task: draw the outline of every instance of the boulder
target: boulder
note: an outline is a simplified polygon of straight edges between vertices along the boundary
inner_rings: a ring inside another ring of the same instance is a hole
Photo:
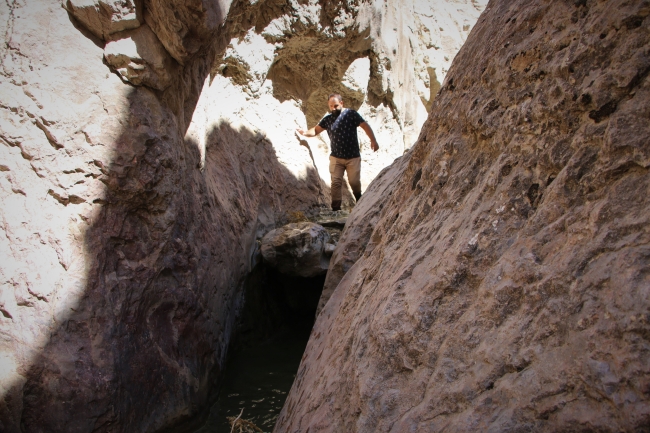
[[[292,223],[271,231],[264,236],[261,242],[261,253],[265,262],[276,269],[281,273],[292,276],[305,277],[314,277],[326,273],[329,265],[328,244],[330,237],[327,231],[320,225],[310,222],[301,222],[299,223]]]

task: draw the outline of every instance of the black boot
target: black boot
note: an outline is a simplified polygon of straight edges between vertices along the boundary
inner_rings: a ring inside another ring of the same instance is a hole
[[[339,201],[332,201],[331,207],[332,205],[332,211],[337,211],[341,210],[341,200],[337,200]]]

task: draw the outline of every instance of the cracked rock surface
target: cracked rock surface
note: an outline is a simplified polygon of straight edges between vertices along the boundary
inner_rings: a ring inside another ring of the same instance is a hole
[[[246,125],[223,122],[196,129],[192,119],[201,119],[203,102],[200,96],[214,58],[212,51],[200,52],[183,67],[164,70],[171,77],[164,91],[126,84],[103,63],[104,46],[76,27],[58,1],[0,4],[4,38],[0,79],[0,193],[0,429],[4,432],[35,431],[86,432],[154,432],[196,419],[218,381],[243,295],[243,287],[258,236],[285,222],[287,209],[306,212],[319,205],[319,179],[309,174],[313,163],[306,151],[294,155],[292,170],[305,174],[301,179],[279,161],[274,147],[281,144]]]
[[[142,6],[142,0],[66,0],[61,3],[81,24],[97,37],[105,40],[109,38],[112,34],[131,29],[138,28],[144,21]]]
[[[411,146],[426,114],[433,67],[439,80],[485,4],[473,1],[456,2],[438,14],[418,9],[418,2],[298,1],[271,0],[245,1],[15,0],[0,4],[0,139],[0,432],[154,432],[187,427],[201,420],[212,390],[218,387],[227,349],[242,306],[246,279],[255,263],[257,243],[264,233],[285,224],[292,211],[311,216],[330,203],[326,140],[298,140],[294,131],[325,113],[324,93],[339,90],[365,115],[381,139],[382,151],[369,156],[365,142],[364,188],[381,169]],[[409,26],[416,16],[428,25]]]
[[[332,261],[325,288],[331,294],[318,317],[296,378],[274,431],[381,432],[570,431],[643,432],[650,423],[650,123],[650,3],[624,0],[563,2],[498,0],[490,2],[452,65],[416,145],[373,183],[351,214]]]
[[[289,224],[271,231],[262,238],[261,245],[261,254],[267,264],[284,274],[306,278],[326,274],[329,263],[329,258],[326,254],[325,249],[330,240],[329,233],[320,225],[310,222],[298,222]]]

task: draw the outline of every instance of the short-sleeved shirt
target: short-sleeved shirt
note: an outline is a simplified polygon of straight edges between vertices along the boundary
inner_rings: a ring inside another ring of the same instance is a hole
[[[358,126],[365,121],[358,112],[352,109],[344,109],[339,115],[333,114],[328,114],[319,122],[319,126],[326,130],[329,136],[331,145],[331,155],[338,158],[348,159],[360,157],[360,152],[357,131]]]

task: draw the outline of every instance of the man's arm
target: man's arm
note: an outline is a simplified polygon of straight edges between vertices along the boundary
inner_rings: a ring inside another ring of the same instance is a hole
[[[362,128],[370,139],[371,143],[371,146],[372,150],[376,152],[379,148],[378,144],[375,137],[373,130],[367,122],[362,122],[359,126]]]
[[[324,129],[320,125],[316,125],[316,126],[306,131],[302,129],[297,129],[296,131],[301,135],[307,137],[314,137],[324,131]]]

